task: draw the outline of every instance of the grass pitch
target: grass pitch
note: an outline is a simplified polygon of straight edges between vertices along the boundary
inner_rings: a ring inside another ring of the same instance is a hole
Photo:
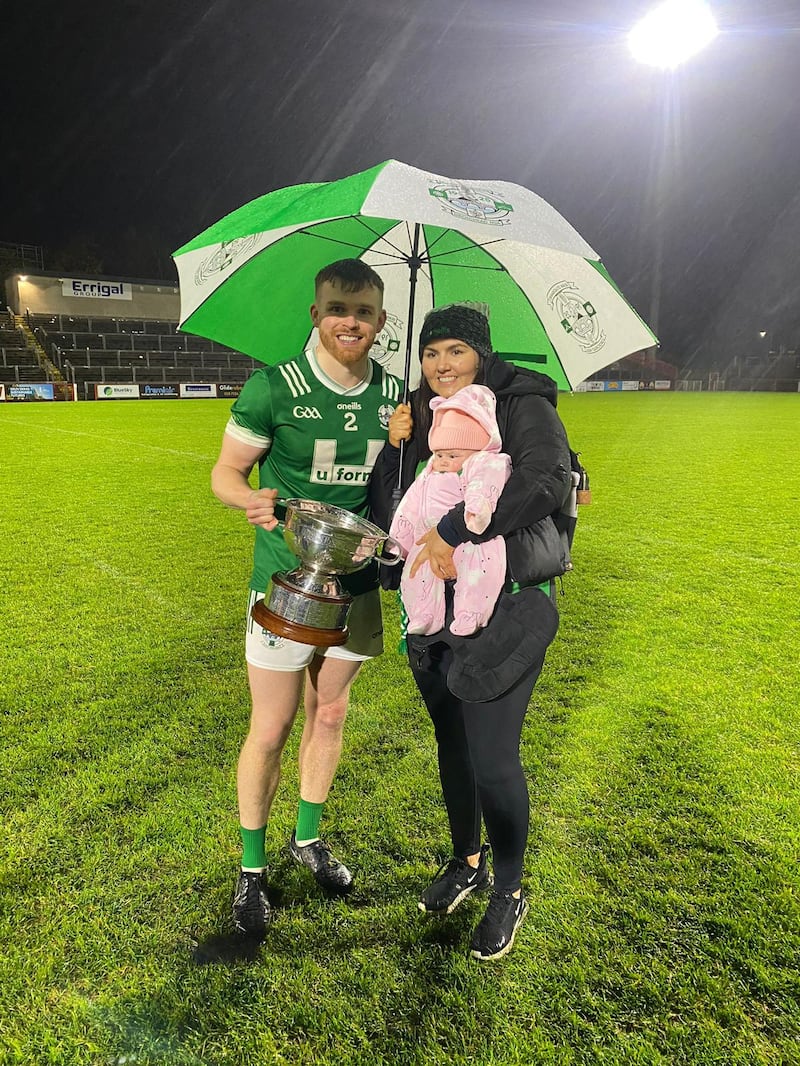
[[[199,967],[193,945],[224,930],[238,854],[233,770],[248,716],[241,634],[252,534],[241,514],[223,509],[209,494],[208,477],[227,415],[227,403],[167,401],[0,406],[0,541],[3,553],[0,781],[4,828],[0,850],[0,1064],[215,1066],[270,1063],[769,1064],[800,1063],[800,796],[797,729],[800,397],[756,394],[565,395],[559,409],[592,477],[594,503],[580,513],[574,572],[563,581],[562,624],[526,720],[523,753],[531,794],[531,833],[525,883],[532,908],[512,954],[498,964],[475,964],[466,948],[482,904],[471,901],[444,922],[424,919],[415,896],[448,851],[431,730],[402,658],[393,653],[398,619],[387,597],[387,654],[365,668],[356,684],[342,763],[326,812],[324,830],[358,875],[358,891],[346,902],[327,902],[284,851],[298,796],[292,739],[268,840],[279,912],[267,942],[253,959]]]

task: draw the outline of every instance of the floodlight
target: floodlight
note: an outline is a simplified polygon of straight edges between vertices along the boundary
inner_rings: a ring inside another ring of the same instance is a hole
[[[639,62],[672,70],[711,42],[719,32],[713,15],[707,3],[702,0],[665,0],[633,26],[628,38],[630,50]]]

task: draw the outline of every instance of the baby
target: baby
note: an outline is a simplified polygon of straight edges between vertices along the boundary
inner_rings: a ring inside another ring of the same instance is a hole
[[[434,576],[428,563],[420,568],[413,579],[409,576],[415,558],[423,547],[415,543],[453,508],[463,501],[467,528],[477,534],[485,532],[511,470],[510,456],[500,451],[501,443],[495,415],[496,401],[492,390],[480,385],[468,385],[449,398],[434,397],[430,404],[433,415],[428,441],[432,457],[401,500],[389,531],[401,546],[407,559],[401,580],[401,596],[408,619],[409,634],[431,634],[443,629],[445,618],[444,581]],[[449,630],[456,635],[470,635],[488,623],[506,576],[506,554],[504,537],[499,536],[480,544],[465,542],[456,547],[453,558],[457,573],[454,591],[454,618]]]

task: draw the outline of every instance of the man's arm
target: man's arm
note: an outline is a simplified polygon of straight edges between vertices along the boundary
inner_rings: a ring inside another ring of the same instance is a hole
[[[249,524],[261,526],[267,530],[274,529],[278,522],[274,515],[274,502],[278,495],[278,489],[252,489],[248,479],[253,468],[266,449],[246,444],[225,433],[218,459],[211,473],[211,487],[214,494],[227,506],[245,511]]]

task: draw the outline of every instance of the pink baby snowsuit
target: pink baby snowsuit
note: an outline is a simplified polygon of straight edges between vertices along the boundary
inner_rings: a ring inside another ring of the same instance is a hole
[[[449,398],[435,397],[431,400],[432,412],[455,409],[473,418],[490,436],[486,447],[467,458],[460,473],[438,472],[432,469],[433,456],[402,498],[391,524],[390,535],[400,543],[406,556],[400,587],[402,602],[408,617],[408,633],[431,634],[443,629],[445,618],[444,581],[434,576],[428,563],[421,567],[413,579],[409,577],[412,564],[422,548],[415,543],[448,512],[463,501],[467,528],[478,534],[486,530],[511,470],[511,457],[500,451],[501,441],[495,415],[496,398],[489,388],[470,384]],[[454,617],[449,631],[458,635],[469,635],[488,623],[504,584],[506,572],[506,550],[504,537],[499,536],[481,544],[463,543],[456,547],[453,558],[458,576],[454,588]]]

